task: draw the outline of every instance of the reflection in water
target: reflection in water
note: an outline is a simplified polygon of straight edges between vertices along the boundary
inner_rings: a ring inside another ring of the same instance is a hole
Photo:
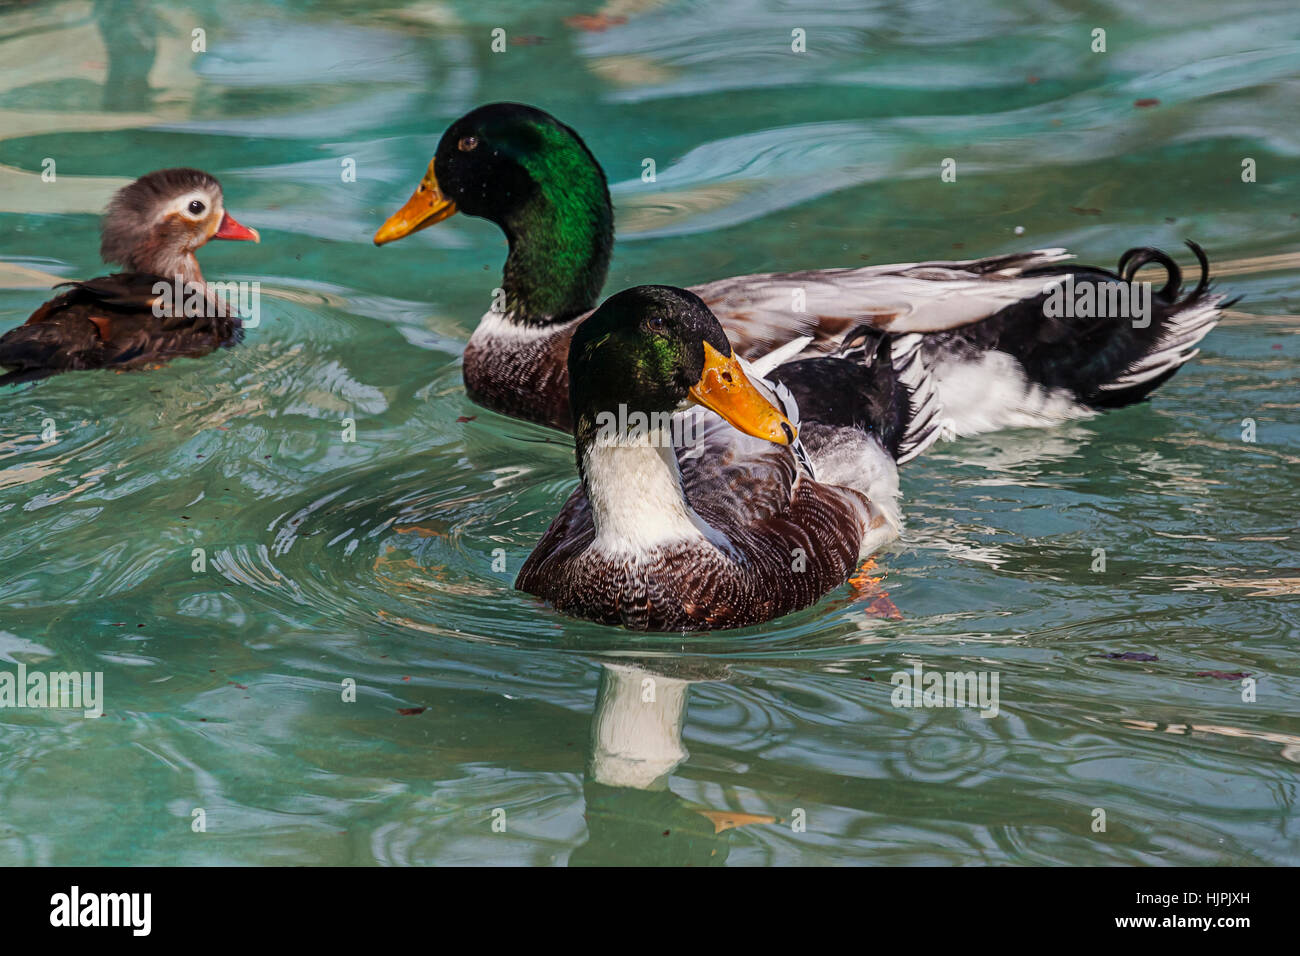
[[[154,0],[95,0],[94,17],[108,54],[108,69],[103,88],[103,109],[110,111],[148,111],[152,105],[152,92],[148,79],[156,57],[158,12]]]
[[[668,775],[689,756],[681,740],[689,681],[623,665],[605,664],[593,719],[587,777],[591,781],[611,786],[650,790],[666,790]]]
[[[591,729],[588,759],[583,791],[586,802],[587,840],[570,856],[570,865],[721,865],[730,851],[725,831],[751,823],[776,823],[775,817],[712,810],[691,805],[668,788],[669,775],[689,756],[682,739],[688,691],[694,681],[635,666],[605,663],[603,667]]]
[[[621,865],[703,866],[723,864],[730,852],[726,834],[718,831],[709,819],[689,807],[682,798],[670,791],[650,791],[608,787],[588,779],[582,789],[586,803],[587,841],[573,851],[569,859],[570,866]]]

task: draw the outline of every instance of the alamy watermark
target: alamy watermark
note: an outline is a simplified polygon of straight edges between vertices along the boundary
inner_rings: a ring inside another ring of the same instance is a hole
[[[698,416],[693,414],[674,415],[670,412],[646,412],[628,409],[626,403],[620,403],[616,411],[602,411],[597,414],[595,444],[601,447],[638,446],[682,448],[698,452],[702,448],[698,426]]]
[[[1076,286],[1073,274],[1067,274],[1064,279],[1051,282],[1042,289],[1047,298],[1044,303],[1044,315],[1054,318],[1131,318],[1133,328],[1142,329],[1151,325],[1151,283],[1114,281],[1101,282],[1083,281]]]
[[[155,316],[161,318],[190,317],[238,317],[246,329],[256,328],[260,323],[260,281],[238,281],[208,282],[186,281],[178,274],[172,282],[160,281],[155,283],[152,289],[154,299],[152,309]]]
[[[983,718],[997,717],[999,712],[999,672],[923,670],[921,662],[916,662],[911,671],[896,671],[889,680],[895,687],[891,694],[891,703],[898,708],[967,707],[980,707],[979,716]]]
[[[70,671],[28,672],[25,664],[19,663],[17,673],[0,670],[0,708],[25,708],[80,709],[86,718],[97,718],[103,715],[103,673]]]
[[[147,892],[100,893],[82,892],[78,885],[72,885],[68,893],[57,893],[50,897],[51,912],[49,918],[50,926],[58,928],[97,927],[114,927],[129,928],[136,937],[149,936],[151,931],[152,894]]]

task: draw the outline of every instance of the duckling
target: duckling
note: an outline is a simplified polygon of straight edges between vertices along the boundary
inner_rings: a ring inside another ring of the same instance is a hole
[[[0,385],[28,381],[65,371],[114,367],[135,368],[181,355],[198,356],[235,341],[243,325],[233,309],[205,284],[195,252],[211,239],[260,241],[258,231],[244,226],[225,210],[221,186],[214,177],[197,169],[175,168],[151,172],[118,191],[109,203],[101,225],[101,257],[106,263],[122,265],[122,272],[85,281],[64,283],[69,289],[39,307],[23,324],[0,336]]]

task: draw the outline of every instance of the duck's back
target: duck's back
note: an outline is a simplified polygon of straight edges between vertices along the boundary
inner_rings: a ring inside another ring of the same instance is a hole
[[[183,301],[178,309],[157,310],[155,286],[168,280],[144,273],[122,273],[69,284],[70,288],[38,308],[25,323],[0,336],[0,367],[9,371],[0,378],[0,384],[31,380],[64,371],[110,367],[129,368],[182,355],[201,355],[236,339],[240,323],[205,302],[200,315],[185,315]]]

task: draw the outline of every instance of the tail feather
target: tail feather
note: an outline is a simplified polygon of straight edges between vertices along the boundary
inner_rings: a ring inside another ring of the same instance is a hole
[[[924,335],[913,333],[896,337],[889,341],[891,364],[898,379],[908,389],[912,413],[897,447],[896,460],[900,464],[910,460],[920,454],[941,437],[943,430],[942,406],[935,380],[924,360],[922,350]]]
[[[1153,321],[1153,331],[1142,354],[1095,387],[1099,393],[1092,403],[1104,407],[1113,407],[1138,401],[1199,353],[1198,344],[1220,322],[1226,297],[1212,292],[1208,260],[1202,248],[1192,240],[1187,242],[1202,269],[1200,279],[1192,291],[1179,300],[1183,275],[1177,264],[1166,254],[1156,249],[1142,248],[1128,250],[1120,259],[1117,271],[1124,281],[1133,283],[1137,270],[1154,261],[1166,270],[1166,283],[1154,296],[1165,303],[1165,310],[1158,323]]]
[[[78,359],[93,337],[94,327],[84,322],[85,328],[76,326],[70,331],[56,321],[36,324],[26,324],[13,328],[0,337],[0,368],[8,373],[0,379],[0,384],[12,384],[46,376],[65,369],[79,367]]]

